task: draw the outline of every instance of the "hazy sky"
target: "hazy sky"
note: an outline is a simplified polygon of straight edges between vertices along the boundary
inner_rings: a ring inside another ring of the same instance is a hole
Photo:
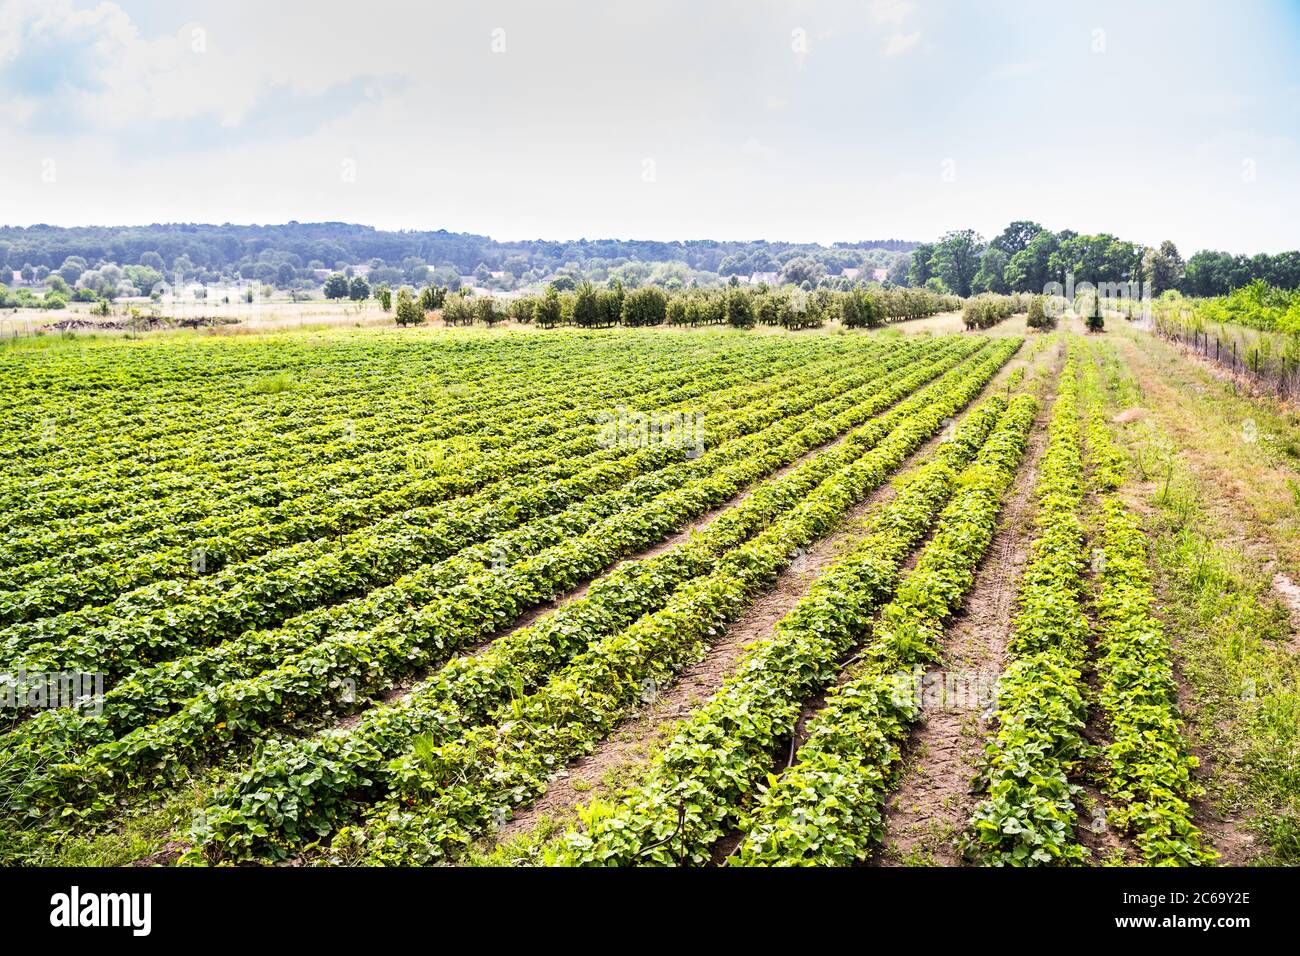
[[[317,2],[0,0],[0,223],[131,224],[159,221],[259,222],[345,220],[392,228],[445,228],[501,238],[755,238],[830,241],[893,237],[923,239],[966,225],[991,235],[1013,218],[1033,218],[1055,229],[1106,230],[1148,244],[1172,237],[1186,254],[1204,246],[1248,253],[1300,248],[1300,1],[1272,0],[1065,3],[868,0],[857,2],[595,2]]]

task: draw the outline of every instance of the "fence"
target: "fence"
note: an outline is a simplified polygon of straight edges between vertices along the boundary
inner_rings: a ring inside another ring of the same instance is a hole
[[[1152,329],[1155,333],[1220,366],[1234,375],[1244,377],[1262,390],[1270,392],[1280,398],[1293,401],[1300,400],[1300,363],[1295,355],[1284,353],[1279,355],[1258,346],[1240,346],[1237,340],[1226,341],[1214,333],[1187,328],[1176,323],[1156,321]]]

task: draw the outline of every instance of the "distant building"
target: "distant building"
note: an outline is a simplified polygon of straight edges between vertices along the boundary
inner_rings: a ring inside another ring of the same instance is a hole
[[[741,279],[741,281],[746,281],[750,284],[756,285],[764,283],[770,286],[779,284],[780,274],[777,272],[755,272],[747,280]]]
[[[843,268],[840,276],[853,281],[856,281],[860,276],[863,270],[860,268]]]
[[[887,279],[888,271],[886,268],[876,268],[872,270],[872,277],[875,281],[883,283]]]
[[[332,270],[322,268],[318,269],[314,269],[313,274],[316,279],[322,281],[326,279],[332,274]]]

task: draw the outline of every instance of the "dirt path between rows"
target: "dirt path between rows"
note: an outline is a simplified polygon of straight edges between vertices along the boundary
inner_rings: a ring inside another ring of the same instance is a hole
[[[992,689],[1003,668],[1014,608],[1015,585],[1026,562],[1036,506],[1033,496],[1053,401],[1044,401],[1030,434],[1025,458],[1003,506],[999,526],[964,605],[946,630],[944,666],[928,669],[926,687],[945,687],[944,699],[925,704],[922,718],[909,737],[902,777],[884,812],[884,841],[870,863],[882,866],[917,865],[962,865],[959,838],[977,803],[970,788],[988,732],[987,710],[992,702]],[[1053,371],[1053,380],[1060,367],[1059,355]]]
[[[597,796],[604,796],[637,778],[654,752],[670,739],[677,723],[713,695],[732,672],[747,646],[770,635],[775,624],[795,606],[824,568],[851,547],[863,535],[862,518],[894,495],[893,483],[887,482],[848,512],[839,529],[818,541],[781,574],[772,588],[759,597],[710,648],[703,659],[687,669],[675,683],[659,692],[655,700],[585,757],[580,758],[559,774],[539,801],[518,812],[495,836],[497,845],[553,822],[573,817],[575,807]],[[1023,350],[1008,361],[966,410],[1003,388],[1008,376],[1027,363]],[[900,475],[933,452],[942,439],[936,435],[910,456],[894,474]]]

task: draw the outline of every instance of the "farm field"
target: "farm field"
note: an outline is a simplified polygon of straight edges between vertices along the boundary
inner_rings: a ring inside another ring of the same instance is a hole
[[[317,328],[229,335],[76,336],[18,340],[0,351],[0,509],[0,731],[0,862],[12,865],[1137,865],[1300,863],[1300,424],[1291,408],[1251,393],[1166,341],[1115,318],[1099,336],[1074,323],[1044,334],[1016,314],[976,334],[953,312],[873,330],[536,330]]]

